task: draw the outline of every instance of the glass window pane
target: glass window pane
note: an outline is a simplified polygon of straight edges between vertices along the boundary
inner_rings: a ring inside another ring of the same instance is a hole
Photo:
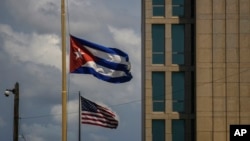
[[[154,64],[164,64],[165,56],[165,54],[161,54],[153,53],[153,59],[152,57],[153,61],[152,59],[153,63]]]
[[[165,0],[153,0],[152,3],[154,5],[164,5],[165,4]]]
[[[184,0],[172,0],[172,15],[175,16],[181,16],[179,17],[184,16]]]
[[[172,140],[175,141],[184,141],[185,139],[185,124],[184,120],[172,120]]]
[[[178,5],[179,6],[173,6],[172,8],[172,12],[173,16],[179,16],[180,17],[184,15],[184,8],[182,6]]]
[[[153,106],[153,111],[165,111],[165,73],[163,72],[153,72],[152,75],[152,90]]]
[[[152,1],[153,7],[153,16],[165,16],[165,0],[154,0]]]
[[[165,25],[163,24],[153,24],[152,27],[152,40],[153,48],[153,52],[162,52],[164,51],[165,43]]]
[[[184,102],[182,101],[173,101],[173,111],[178,112],[183,112],[184,110]]]
[[[174,5],[178,5],[182,4],[183,5],[184,4],[184,0],[172,0],[172,4]]]
[[[153,24],[152,27],[152,63],[155,64],[164,64],[165,62],[165,25],[163,24]]]
[[[153,16],[165,16],[165,7],[163,6],[153,6]]]
[[[165,141],[165,120],[152,120],[152,141]]]
[[[152,86],[154,87],[152,87],[153,91],[153,100],[164,100],[165,96],[165,73],[163,72],[153,72],[152,75],[152,84],[153,82]]]
[[[185,38],[184,40],[185,26],[182,24],[173,24],[172,27],[172,63],[175,64],[184,64],[184,54]]]
[[[185,88],[185,76],[184,72],[172,72],[172,95],[173,107],[173,111],[179,112],[183,112],[184,110],[184,104]]]
[[[172,58],[173,62],[171,63],[176,64],[181,64],[179,65],[184,64],[184,54],[183,53],[181,54],[172,54]]]
[[[153,104],[153,111],[156,112],[163,112],[165,109],[165,103],[166,102],[162,101],[157,102],[159,101],[154,101]]]
[[[174,43],[174,47],[173,49],[174,51],[183,52],[184,50],[184,31],[185,29],[184,24],[173,24],[172,27],[172,41],[173,39],[172,43]]]
[[[184,94],[185,88],[184,89],[185,82],[184,84],[185,80],[185,76],[184,72],[172,72],[172,87],[173,99],[180,100],[184,100]]]

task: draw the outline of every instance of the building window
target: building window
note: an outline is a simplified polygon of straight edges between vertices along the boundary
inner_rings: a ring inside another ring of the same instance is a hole
[[[184,15],[184,0],[172,0],[172,15],[175,16],[183,17]]]
[[[165,110],[165,73],[163,72],[152,72],[152,93],[153,107],[153,111],[156,112],[164,112]]]
[[[184,112],[184,104],[185,88],[185,76],[184,72],[172,72],[172,99],[173,105],[172,105],[174,113],[175,112]]]
[[[178,65],[184,64],[184,51],[185,39],[184,41],[185,28],[184,24],[174,24],[171,26],[172,44],[172,64],[180,64]]]
[[[153,16],[165,16],[165,0],[152,0],[153,10]]]
[[[152,27],[152,63],[155,64],[165,64],[165,25],[163,24],[153,24]]]
[[[153,120],[152,121],[152,141],[165,141],[165,120],[159,119],[161,120],[157,119],[157,120],[155,119]]]
[[[176,119],[172,120],[172,141],[185,141],[185,124],[184,120],[182,120]]]

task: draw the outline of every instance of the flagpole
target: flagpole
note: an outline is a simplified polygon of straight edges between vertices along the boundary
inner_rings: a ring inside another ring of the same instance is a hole
[[[78,135],[79,133],[78,137],[78,140],[81,141],[81,95],[79,90],[79,123],[78,127],[79,129],[78,128],[79,132]]]
[[[67,141],[67,96],[66,79],[67,75],[66,74],[66,25],[65,20],[66,22],[65,13],[65,0],[61,0],[61,32],[62,50],[62,141]]]

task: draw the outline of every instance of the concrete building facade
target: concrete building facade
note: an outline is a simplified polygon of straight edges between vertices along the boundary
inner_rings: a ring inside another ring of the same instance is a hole
[[[250,17],[250,0],[142,0],[142,46],[143,50],[142,55],[142,98],[143,118],[142,141],[229,141],[229,126],[235,124],[250,124]]]

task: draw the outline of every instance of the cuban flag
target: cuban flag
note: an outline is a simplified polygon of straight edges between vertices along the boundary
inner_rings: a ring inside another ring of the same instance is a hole
[[[131,80],[132,76],[130,72],[130,64],[128,55],[124,52],[118,49],[105,47],[82,39],[80,39],[71,35],[70,38],[70,73],[89,74],[91,74],[97,78],[111,83],[123,83]]]

